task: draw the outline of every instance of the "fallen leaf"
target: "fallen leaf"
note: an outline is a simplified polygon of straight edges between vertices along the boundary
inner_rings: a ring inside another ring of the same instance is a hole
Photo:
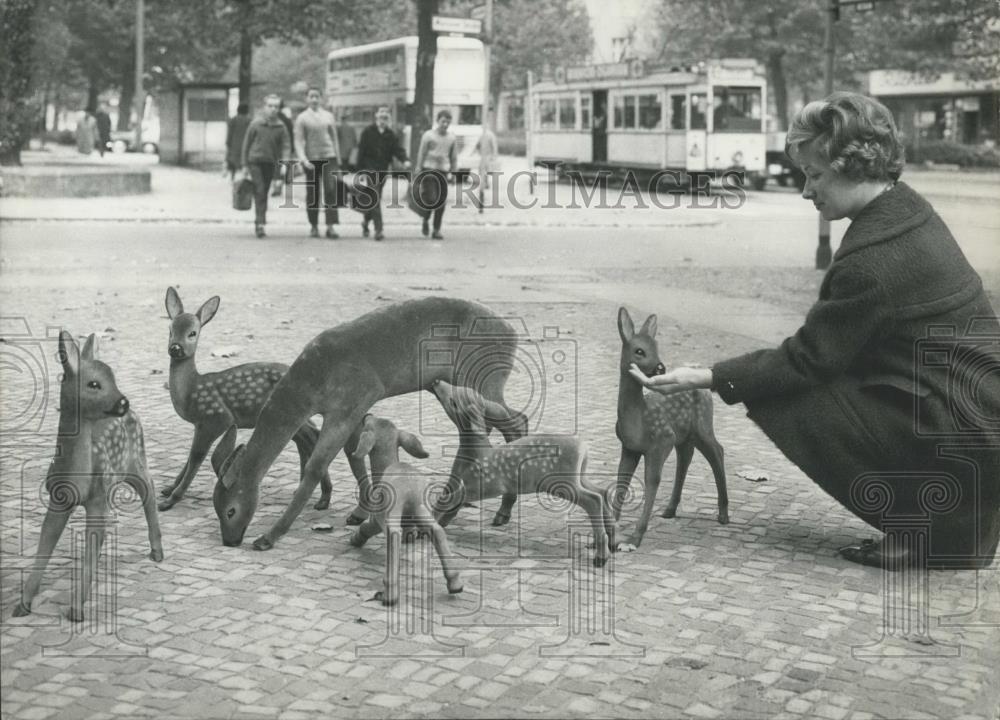
[[[355,621],[355,623],[360,624],[368,624],[369,622],[368,620],[360,617],[358,617]]]
[[[331,524],[318,524],[311,526],[311,530],[318,532],[332,532],[334,528]]]
[[[159,369],[152,369],[150,373],[152,375],[154,375],[163,374],[163,371]]]
[[[211,350],[211,356],[225,358],[235,357],[239,354],[240,350],[238,347],[232,346],[225,346]]]
[[[769,479],[767,475],[763,470],[752,468],[744,468],[744,469],[737,471],[737,476],[751,482],[765,482]]]

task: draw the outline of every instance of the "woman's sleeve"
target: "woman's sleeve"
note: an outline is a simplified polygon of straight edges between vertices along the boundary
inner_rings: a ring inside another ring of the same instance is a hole
[[[810,310],[802,327],[777,348],[757,351],[717,363],[712,367],[713,379],[712,389],[728,404],[790,393],[821,384],[844,372],[889,317],[890,307],[876,278],[862,268],[842,267],[829,278],[829,297],[816,302]]]
[[[414,168],[418,171],[423,168],[423,162],[427,151],[429,140],[429,136],[426,131],[421,138],[417,155],[416,161],[414,164]]]
[[[241,165],[245,168],[248,164],[248,153],[256,133],[256,127],[252,122],[247,129],[241,151]]]

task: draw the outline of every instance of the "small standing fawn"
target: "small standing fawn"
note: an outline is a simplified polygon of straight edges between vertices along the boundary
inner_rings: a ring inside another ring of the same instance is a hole
[[[647,528],[660,482],[663,465],[673,450],[677,450],[676,476],[670,499],[660,516],[667,518],[675,517],[687,471],[696,448],[705,456],[713,470],[718,496],[718,520],[721,525],[729,522],[723,446],[716,439],[713,427],[713,405],[711,392],[703,389],[680,392],[667,396],[654,392],[644,394],[643,387],[629,372],[629,364],[634,364],[649,377],[666,371],[659,358],[656,340],[657,318],[651,314],[637,333],[628,311],[623,306],[618,312],[618,326],[622,344],[616,433],[622,445],[617,484],[613,501],[615,520],[619,518],[623,501],[640,459],[644,457],[644,503],[640,519],[627,545],[623,544],[617,549],[630,552],[640,545]]]
[[[399,576],[400,554],[403,532],[413,529],[429,533],[441,563],[449,593],[462,593],[463,587],[459,572],[452,568],[452,557],[444,530],[435,519],[427,504],[429,486],[427,478],[418,474],[411,465],[399,462],[399,448],[404,448],[412,457],[425,458],[429,457],[418,437],[404,430],[400,430],[391,421],[368,414],[363,419],[353,456],[362,462],[367,454],[370,458],[372,485],[371,495],[372,511],[370,518],[361,524],[352,535],[350,541],[353,546],[361,547],[373,536],[384,530],[386,534],[386,573],[383,591],[375,596],[385,605],[395,605],[399,598]]]
[[[242,428],[255,428],[258,416],[273,388],[288,370],[288,366],[278,363],[259,362],[242,364],[219,372],[199,374],[194,362],[201,329],[216,315],[221,299],[216,295],[207,301],[194,313],[185,313],[180,297],[172,286],[166,292],[166,309],[171,321],[168,345],[170,360],[169,388],[173,406],[180,417],[194,425],[194,436],[187,461],[174,482],[163,489],[162,494],[167,498],[160,503],[159,510],[166,510],[174,506],[184,495],[214,442],[232,425]],[[292,437],[298,449],[302,471],[317,442],[318,430],[308,419]],[[321,495],[314,507],[321,510],[328,508],[332,490],[328,470],[320,476]],[[348,524],[359,524],[367,515],[356,507],[348,520]],[[352,462],[351,467],[359,483],[367,482],[362,467]]]
[[[95,335],[89,335],[82,352],[70,333],[64,331],[59,334],[59,356],[64,371],[60,391],[60,413],[55,456],[50,464],[45,483],[50,499],[41,530],[38,549],[32,570],[14,613],[15,617],[28,615],[50,557],[76,506],[83,506],[86,512],[85,555],[81,582],[75,590],[68,617],[79,623],[97,570],[107,524],[110,519],[109,503],[118,482],[126,482],[141,499],[148,527],[151,560],[158,562],[164,559],[153,484],[147,471],[143,434],[138,417],[129,410],[129,402],[117,388],[112,370],[95,358]]]
[[[508,412],[503,406],[486,399],[470,388],[453,386],[445,381],[436,381],[431,388],[449,417],[459,430],[460,442],[452,468],[446,495],[439,508],[439,524],[447,527],[464,502],[503,496],[505,504],[492,524],[505,524],[509,517],[508,499],[527,492],[547,493],[574,503],[584,510],[592,522],[595,549],[594,566],[601,567],[607,562],[609,549],[615,548],[615,524],[609,498],[612,488],[603,491],[587,482],[584,477],[588,458],[586,444],[574,437],[546,434],[527,435],[502,446],[492,447],[488,438],[488,423],[497,424],[507,421]]]

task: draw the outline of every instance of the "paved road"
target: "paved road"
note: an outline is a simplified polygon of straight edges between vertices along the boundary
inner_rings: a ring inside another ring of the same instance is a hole
[[[566,532],[590,533],[578,512],[533,497],[520,500],[510,527],[489,527],[496,500],[463,511],[447,533],[463,562],[466,592],[450,597],[426,542],[416,544],[407,563],[423,581],[410,589],[413,616],[400,619],[369,599],[381,585],[384,540],[353,550],[343,521],[355,498],[344,459],[331,467],[336,487],[331,511],[307,510],[271,552],[221,547],[211,502],[212,472],[203,467],[184,502],[162,516],[167,559],[157,566],[144,559],[144,522],[133,506],[123,506],[110,555],[116,586],[105,593],[102,608],[113,599],[116,636],[59,621],[68,603],[71,545],[64,537],[30,619],[9,618],[25,568],[34,552],[42,511],[38,488],[52,450],[56,416],[51,394],[39,396],[18,363],[8,360],[0,367],[2,578],[0,652],[4,717],[567,717],[995,717],[1000,704],[997,565],[985,573],[934,573],[929,578],[907,640],[899,616],[885,616],[884,603],[900,608],[898,592],[877,572],[836,559],[836,547],[873,534],[821,493],[776,451],[736,407],[716,406],[716,430],[728,453],[731,525],[715,523],[715,492],[707,462],[696,457],[677,519],[654,519],[639,553],[617,556],[603,573],[570,559],[588,554]],[[255,358],[290,362],[314,334],[336,322],[405,298],[437,293],[479,299],[522,320],[535,338],[554,325],[570,361],[537,419],[544,430],[575,432],[589,443],[594,481],[609,482],[618,466],[614,424],[619,343],[614,318],[619,304],[660,315],[661,352],[667,362],[704,362],[772,342],[792,329],[815,293],[820,276],[808,267],[814,216],[789,194],[764,193],[729,219],[719,209],[710,226],[533,228],[453,226],[442,244],[395,232],[390,243],[308,241],[291,221],[262,243],[235,225],[16,222],[1,224],[0,304],[4,316],[22,316],[35,337],[55,326],[103,333],[104,354],[145,425],[150,466],[159,486],[174,476],[186,457],[191,428],[174,415],[166,388],[165,287],[174,283],[190,306],[218,292],[223,306],[204,334],[198,360],[203,373]],[[421,434],[432,456],[420,467],[445,474],[455,436],[432,399],[414,395],[380,403],[376,409]],[[275,520],[297,484],[297,459],[288,450],[270,470],[248,541]],[[984,209],[946,214],[979,270],[997,287],[988,245],[996,214]],[[511,399],[528,405],[539,378],[526,371],[511,380]],[[21,431],[22,410],[44,396],[42,424]],[[641,487],[621,520],[626,534],[636,521]],[[47,369],[35,376],[41,391],[57,382],[50,354]],[[210,351],[236,345],[238,359],[211,358]],[[747,482],[738,472],[767,475],[767,482]],[[309,529],[323,522],[335,526],[330,534]]]

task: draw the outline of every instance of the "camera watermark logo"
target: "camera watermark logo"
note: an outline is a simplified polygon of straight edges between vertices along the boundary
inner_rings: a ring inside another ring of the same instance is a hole
[[[23,443],[26,438],[35,438],[42,429],[48,414],[55,407],[53,390],[59,389],[50,387],[50,372],[59,367],[58,356],[58,328],[48,328],[46,334],[41,336],[34,334],[25,317],[0,316],[0,384],[3,388],[0,410],[0,443],[18,442]]]
[[[578,350],[576,341],[563,329],[557,326],[544,326],[538,335],[532,336],[524,319],[516,317],[476,319],[468,331],[455,324],[440,324],[433,326],[428,336],[420,341],[418,360],[421,386],[428,387],[437,379],[474,389],[489,400],[500,402],[509,410],[513,423],[530,432],[544,431],[552,434],[575,435],[578,428]],[[423,393],[419,396],[420,410],[420,433],[434,434],[432,417],[440,412],[437,401]]]
[[[963,329],[954,325],[931,325],[915,345],[914,361],[917,398],[944,397],[947,404],[947,414],[943,415],[938,409],[938,403],[915,401],[915,429],[918,436],[948,438],[990,437],[1000,441],[1000,329],[995,318],[972,318]]]

